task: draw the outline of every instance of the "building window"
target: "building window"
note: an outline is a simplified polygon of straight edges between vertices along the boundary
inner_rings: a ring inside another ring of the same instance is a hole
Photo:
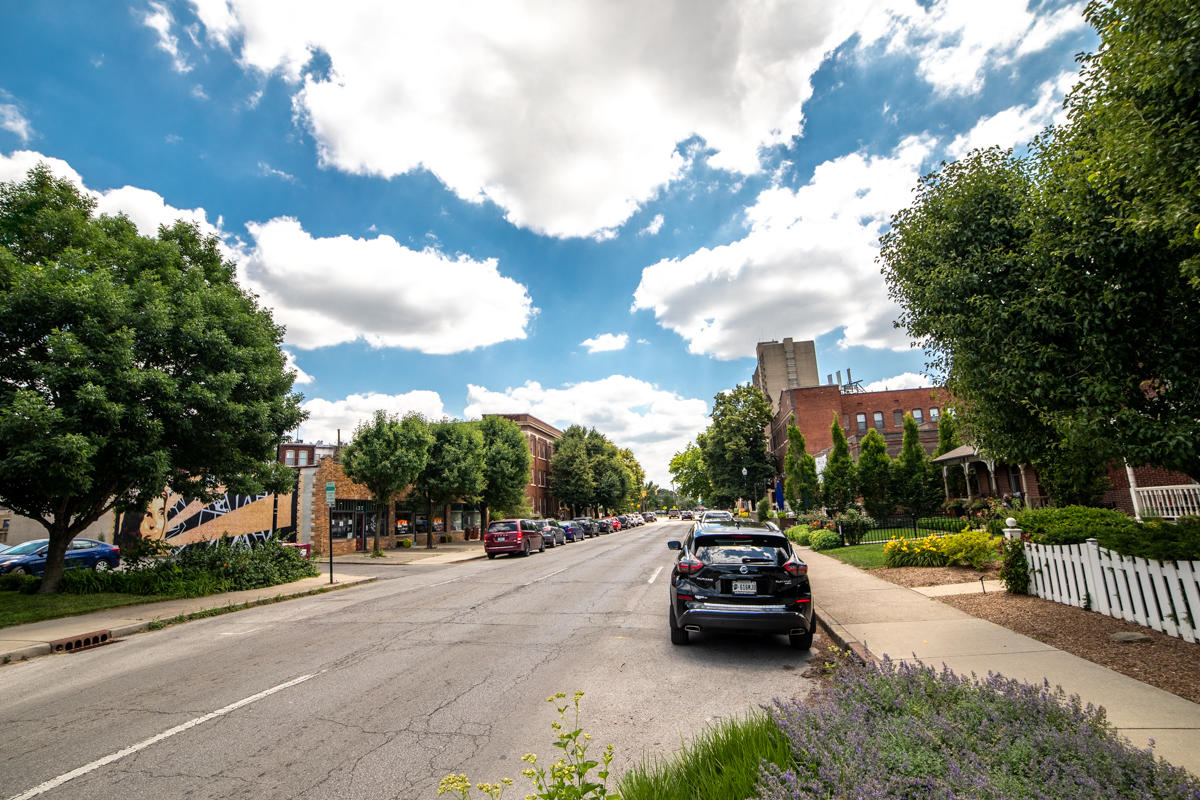
[[[940,412],[939,408],[935,407],[930,407],[929,412],[930,420],[934,422],[939,421],[940,417]]]
[[[874,428],[882,430],[884,427],[884,423],[883,412],[877,411],[873,412],[873,416]]]
[[[298,452],[298,466],[308,466],[308,450],[302,450]]]
[[[904,421],[904,413],[902,409],[895,409],[893,413],[894,417],[894,426],[898,428],[903,427]]]
[[[923,412],[921,408],[915,408],[911,411],[915,422],[919,425],[923,423]]]
[[[285,466],[294,466],[295,464],[296,450],[289,448],[285,450]]]
[[[865,431],[867,427],[866,413],[857,413],[856,416],[856,422],[858,431]]]

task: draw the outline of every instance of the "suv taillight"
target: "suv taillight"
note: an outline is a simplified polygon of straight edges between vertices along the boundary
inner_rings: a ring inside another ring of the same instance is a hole
[[[789,574],[793,576],[805,576],[807,573],[807,566],[794,557],[785,562],[783,566],[784,570]]]
[[[697,573],[703,569],[705,565],[698,559],[691,555],[687,555],[678,562],[677,567],[680,574],[693,574]]]

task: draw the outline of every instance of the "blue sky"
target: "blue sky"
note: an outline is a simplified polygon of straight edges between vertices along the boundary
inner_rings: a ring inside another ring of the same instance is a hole
[[[666,461],[704,427],[714,394],[750,378],[756,340],[815,339],[821,375],[848,368],[868,385],[919,386],[925,358],[892,323],[896,315],[875,260],[878,239],[892,213],[907,205],[919,175],[980,145],[1019,146],[1056,118],[1076,74],[1075,54],[1094,46],[1079,4],[1019,0],[695,2],[509,2],[324,4],[229,0],[8,3],[0,33],[0,180],[15,180],[40,159],[95,194],[101,212],[127,214],[146,234],[181,216],[220,236],[243,281],[288,329],[287,344],[310,415],[301,435],[329,440],[378,408],[464,418],[495,411],[530,412],[560,426],[581,422],[632,448],[653,480],[667,481]]]

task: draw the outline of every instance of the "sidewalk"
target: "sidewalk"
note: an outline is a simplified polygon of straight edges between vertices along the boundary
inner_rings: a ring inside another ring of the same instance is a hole
[[[310,594],[375,581],[374,577],[339,575],[335,572],[332,586],[327,574],[282,585],[202,597],[172,600],[102,610],[80,615],[0,628],[0,663],[7,663],[66,650],[69,643],[72,650],[90,634],[107,631],[110,638],[115,639],[146,630],[155,623],[202,612]]]
[[[802,557],[809,567],[816,613],[843,645],[878,656],[887,655],[897,660],[917,660],[935,666],[943,664],[960,674],[986,675],[989,671],[1033,683],[1046,681],[1106,710],[1108,721],[1136,746],[1146,747],[1150,738],[1155,741],[1155,754],[1200,776],[1200,706],[1186,700],[961,611],[915,591],[887,582],[831,557],[806,549]]]
[[[383,557],[376,558],[371,556],[370,550],[339,555],[335,554],[333,558],[335,567],[340,564],[346,565],[395,566],[418,564],[446,564],[472,560],[485,557],[482,542],[478,540],[469,542],[454,542],[435,545],[434,549],[426,549],[423,535],[413,547],[385,549]],[[328,554],[323,556],[314,554],[313,558],[322,565],[328,565]]]

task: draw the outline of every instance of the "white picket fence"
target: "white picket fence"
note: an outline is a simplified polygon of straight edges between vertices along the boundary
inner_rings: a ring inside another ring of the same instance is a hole
[[[1048,546],[1026,543],[1025,551],[1031,579],[1030,594],[1060,603],[1083,607],[1145,626],[1189,642],[1198,642],[1200,636],[1200,561],[1162,562],[1122,555],[1098,546],[1097,540],[1089,539],[1085,545]]]

